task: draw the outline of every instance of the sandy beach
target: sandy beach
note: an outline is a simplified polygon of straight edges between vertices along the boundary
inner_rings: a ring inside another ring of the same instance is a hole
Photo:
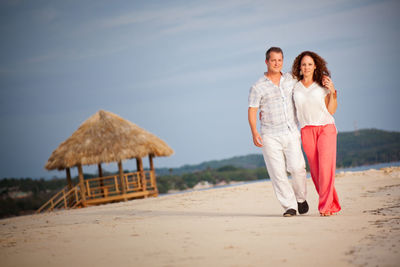
[[[51,213],[18,217],[0,220],[0,249],[1,266],[146,266],[400,266],[400,167],[339,174],[335,182],[343,210],[336,216],[320,217],[317,208],[317,196],[312,181],[308,179],[308,200],[310,208],[309,214],[288,218],[282,217],[283,211],[275,197],[270,182],[259,182],[215,189],[177,194],[73,210],[60,211]]]

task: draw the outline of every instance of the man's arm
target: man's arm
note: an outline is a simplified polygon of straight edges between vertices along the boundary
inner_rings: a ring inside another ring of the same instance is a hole
[[[258,108],[250,107],[248,109],[248,119],[251,131],[252,132],[253,142],[257,147],[261,147],[263,146],[263,142],[261,137],[257,129],[257,116]]]

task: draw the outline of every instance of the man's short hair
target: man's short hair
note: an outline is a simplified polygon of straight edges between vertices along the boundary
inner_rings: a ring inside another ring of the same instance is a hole
[[[272,47],[270,48],[266,51],[266,60],[268,61],[270,57],[270,53],[272,52],[281,53],[283,58],[283,52],[281,48],[277,47]]]

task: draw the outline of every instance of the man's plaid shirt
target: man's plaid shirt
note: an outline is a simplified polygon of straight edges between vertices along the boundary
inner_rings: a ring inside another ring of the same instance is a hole
[[[293,100],[293,89],[297,80],[293,78],[290,73],[286,73],[281,76],[279,87],[269,80],[265,75],[258,80],[250,89],[249,93],[248,102],[249,107],[259,108],[261,115],[261,135],[277,136],[287,134],[293,131],[298,131],[296,115],[295,114],[295,108]]]

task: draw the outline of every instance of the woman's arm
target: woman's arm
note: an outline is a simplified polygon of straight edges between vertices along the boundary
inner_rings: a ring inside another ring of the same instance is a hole
[[[323,84],[329,91],[325,98],[325,102],[328,112],[332,115],[336,112],[337,108],[337,92],[330,78],[326,76],[325,76],[323,80]]]

